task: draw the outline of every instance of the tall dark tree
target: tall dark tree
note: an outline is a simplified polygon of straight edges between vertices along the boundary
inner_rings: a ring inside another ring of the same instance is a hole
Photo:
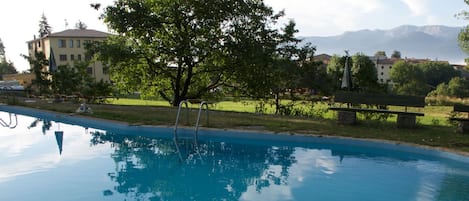
[[[352,57],[352,69],[351,67],[352,75],[352,82],[356,89],[356,90],[363,91],[375,91],[379,89],[379,85],[377,81],[378,80],[377,75],[377,71],[375,65],[370,59],[369,57],[361,53],[358,53],[353,56]]]
[[[0,62],[6,62],[5,47],[2,40],[1,39],[0,37]]]
[[[87,29],[87,25],[83,22],[80,20],[75,24],[75,27],[76,29],[85,30]]]
[[[12,62],[7,61],[5,53],[5,47],[1,39],[0,40],[0,79],[3,79],[3,75],[6,74],[12,74],[17,73],[17,71]]]
[[[344,72],[345,60],[345,56],[335,55],[333,55],[330,60],[327,66],[327,74],[330,78],[331,79],[335,90],[339,89],[341,82],[342,76]]]
[[[374,55],[374,56],[379,57],[387,57],[386,52],[384,51],[377,51]]]
[[[32,81],[32,85],[38,90],[39,94],[41,94],[49,92],[50,82],[51,81],[47,78],[51,75],[49,73],[43,70],[44,66],[48,65],[50,63],[49,62],[46,58],[45,54],[43,52],[35,51],[33,56],[29,56],[23,55],[24,58],[28,60],[28,62],[32,65],[30,70],[33,74],[34,72],[35,77]]]
[[[52,32],[52,28],[49,24],[47,19],[44,13],[43,13],[39,22],[39,37],[43,37],[51,33]]]
[[[401,59],[401,52],[396,50],[394,50],[391,56],[391,58],[396,59]]]
[[[110,68],[112,78],[118,86],[124,87],[130,91],[140,91],[144,93],[157,93],[175,106],[182,100],[188,98],[199,98],[218,88],[226,89],[231,88],[243,93],[255,95],[259,92],[264,92],[270,90],[273,75],[271,69],[280,44],[284,42],[286,35],[280,34],[274,25],[284,13],[274,14],[273,10],[261,1],[255,0],[238,0],[234,1],[222,0],[169,1],[163,0],[146,1],[136,0],[120,0],[105,9],[103,16],[105,23],[118,34],[103,43],[98,43],[91,47],[92,53],[99,53],[99,58],[112,64]]]

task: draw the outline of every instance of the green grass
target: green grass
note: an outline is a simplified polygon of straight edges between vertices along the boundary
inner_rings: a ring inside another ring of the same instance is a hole
[[[451,126],[450,122],[447,121],[448,117],[452,110],[452,107],[448,106],[426,106],[424,109],[420,108],[409,108],[409,111],[420,112],[426,113],[424,117],[417,117],[417,123],[424,125]],[[246,100],[241,101],[223,101],[214,103],[209,106],[211,110],[227,111],[232,112],[237,112],[256,113],[256,105],[258,105],[260,101]],[[153,106],[164,106],[168,107],[171,105],[166,101],[145,100],[137,99],[119,98],[121,99],[110,99],[110,104],[119,105]],[[336,118],[335,112],[331,111],[326,111],[328,106],[325,102],[317,104],[313,107],[310,102],[300,102],[294,107],[301,110],[324,111],[325,112],[315,116],[320,116],[325,119],[332,119]],[[266,102],[265,107],[265,114],[275,114],[275,105]],[[397,122],[397,115],[393,115],[386,121],[391,122]],[[391,106],[390,110],[399,110],[404,111],[405,107],[395,107]],[[198,108],[199,104],[189,104],[189,107],[194,108]],[[284,100],[281,104],[286,104],[290,102]],[[359,115],[359,118],[364,119],[363,115]]]
[[[205,123],[205,117],[201,118],[202,127],[225,129],[251,129],[275,132],[325,136],[337,136],[357,138],[388,140],[398,143],[408,143],[443,148],[465,152],[469,154],[469,135],[455,132],[456,128],[446,123],[446,113],[451,111],[450,107],[429,106],[425,108],[425,117],[418,118],[419,126],[415,129],[398,129],[393,119],[386,121],[366,120],[360,120],[358,125],[352,126],[337,124],[334,112],[327,112],[322,115],[328,118],[295,117],[252,113],[255,109],[256,102],[251,101],[227,102],[218,102],[210,108],[209,124]],[[177,107],[168,107],[169,103],[162,101],[147,101],[130,99],[113,100],[113,104],[97,105],[90,105],[95,113],[86,115],[104,119],[116,120],[134,124],[173,126],[175,121],[177,111]],[[17,101],[17,105],[66,113],[70,113],[77,109],[78,104],[68,103],[51,104],[46,101],[38,101],[34,103],[28,103]],[[193,127],[196,119],[197,109],[182,110],[180,124],[186,126]],[[315,108],[323,109],[327,108],[327,104],[317,104]],[[186,113],[190,116],[188,123],[185,119]],[[305,104],[300,107],[310,107]]]

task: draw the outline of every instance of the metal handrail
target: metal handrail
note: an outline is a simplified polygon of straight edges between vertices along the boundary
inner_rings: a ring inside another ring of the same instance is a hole
[[[189,123],[189,114],[188,101],[186,100],[184,100],[180,102],[179,105],[177,114],[176,119],[174,130],[174,139],[177,140],[177,134],[178,124],[179,120],[180,112],[181,109],[183,104],[185,104],[186,108],[187,118],[187,123]]]
[[[16,127],[18,123],[17,116],[16,114],[13,114],[15,118],[15,124],[16,125],[12,126],[12,117],[11,119],[12,113],[9,113],[9,123],[7,123],[2,119],[0,117],[0,125],[4,127],[13,128],[15,128]]]
[[[195,143],[197,143],[198,139],[198,131],[200,119],[201,113],[202,110],[204,105],[207,107],[205,107],[206,115],[206,122],[207,126],[209,122],[208,116],[209,118],[208,111],[209,113],[208,107],[208,103],[206,101],[202,101],[199,106],[199,108],[197,120],[196,124],[194,137],[195,139]]]
[[[184,100],[179,103],[179,104],[174,130],[174,134],[173,138],[180,161],[184,161],[183,160],[178,143],[178,137],[177,132],[181,108],[183,107],[183,103],[186,107],[187,118],[187,122],[189,125],[189,111],[188,104],[189,100]],[[199,108],[196,125],[195,124],[194,143],[196,153],[200,156],[198,144],[198,134],[200,119],[200,118],[204,104],[205,105],[206,117],[207,126],[209,123],[209,116],[208,103],[205,101],[201,101],[203,102],[200,102]]]

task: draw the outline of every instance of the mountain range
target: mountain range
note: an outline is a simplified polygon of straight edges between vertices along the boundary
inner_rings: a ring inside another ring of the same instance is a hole
[[[458,35],[462,27],[453,27],[437,25],[421,26],[404,25],[388,30],[369,30],[349,31],[337,36],[317,37],[313,36],[309,37],[302,37],[302,43],[309,42],[317,48],[316,54],[332,54],[344,55],[344,50],[349,50],[350,54],[361,53],[372,56],[378,51],[385,51],[387,56],[391,56],[392,52],[396,50],[401,52],[401,57],[437,60],[442,61],[448,61],[453,64],[464,64],[464,59],[469,56],[461,50],[458,44]]]

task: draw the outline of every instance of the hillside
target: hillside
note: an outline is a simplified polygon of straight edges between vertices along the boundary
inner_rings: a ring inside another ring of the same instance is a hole
[[[303,37],[303,43],[309,42],[316,46],[318,54],[326,53],[331,55],[336,54],[344,55],[344,50],[350,50],[351,55],[360,52],[368,55],[372,55],[376,52],[382,50],[386,52],[389,57],[395,49],[399,51],[403,57],[426,58],[434,60],[446,60],[456,64],[463,64],[465,58],[469,56],[462,51],[458,45],[457,37],[461,28],[435,25],[425,26],[418,26],[404,25],[388,30],[365,30],[346,32],[340,35],[327,37]]]

